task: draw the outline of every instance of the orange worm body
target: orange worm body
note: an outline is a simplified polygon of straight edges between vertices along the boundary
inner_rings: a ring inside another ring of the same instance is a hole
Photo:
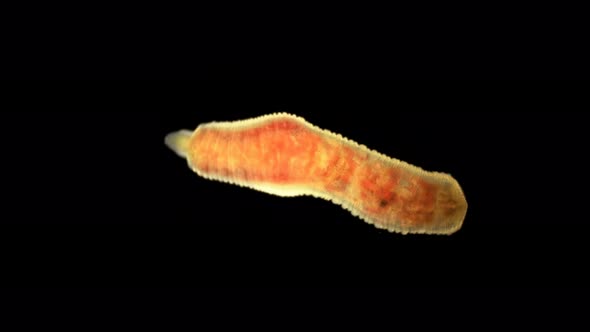
[[[183,130],[169,134],[165,140],[166,144],[178,154],[186,158],[191,169],[204,178],[227,182],[281,196],[311,195],[333,201],[367,222],[389,231],[404,233],[450,234],[461,228],[467,209],[467,203],[462,190],[457,181],[448,174],[426,171],[420,168],[381,154],[340,136],[314,126],[299,117],[283,113],[279,113],[241,121],[200,124],[194,132]]]

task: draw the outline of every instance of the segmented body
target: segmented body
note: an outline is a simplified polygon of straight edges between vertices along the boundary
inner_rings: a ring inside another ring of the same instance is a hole
[[[360,218],[380,228],[402,233],[420,233],[451,234],[461,227],[467,208],[467,204],[461,188],[455,179],[448,174],[424,171],[420,168],[383,155],[338,135],[314,126],[299,117],[283,113],[279,113],[242,121],[226,122],[214,122],[200,125],[194,132],[181,131],[167,136],[167,144],[187,159],[190,167],[198,174],[206,178],[237,184],[280,196],[310,195],[323,198],[339,204]]]

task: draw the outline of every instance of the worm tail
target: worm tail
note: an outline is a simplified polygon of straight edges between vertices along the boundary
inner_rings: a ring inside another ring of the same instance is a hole
[[[178,130],[180,131],[173,132],[165,136],[165,144],[178,155],[181,157],[186,158],[188,151],[189,143],[193,132],[186,130]]]

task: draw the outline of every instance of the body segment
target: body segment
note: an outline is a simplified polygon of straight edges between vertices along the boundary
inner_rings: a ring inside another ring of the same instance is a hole
[[[282,196],[312,195],[335,202],[376,227],[403,233],[419,233],[450,234],[460,228],[466,213],[467,203],[458,182],[448,174],[425,171],[417,167],[381,154],[340,136],[314,126],[299,117],[282,113],[242,121],[201,124],[194,132],[181,131],[167,136],[166,144],[182,156],[186,157],[191,169],[203,177],[232,183]]]

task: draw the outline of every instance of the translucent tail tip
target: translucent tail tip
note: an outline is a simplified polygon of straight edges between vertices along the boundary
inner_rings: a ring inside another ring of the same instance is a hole
[[[186,158],[188,151],[189,144],[191,136],[192,136],[192,132],[188,130],[178,130],[180,131],[173,132],[165,136],[165,142],[166,146],[172,150],[181,157]]]

